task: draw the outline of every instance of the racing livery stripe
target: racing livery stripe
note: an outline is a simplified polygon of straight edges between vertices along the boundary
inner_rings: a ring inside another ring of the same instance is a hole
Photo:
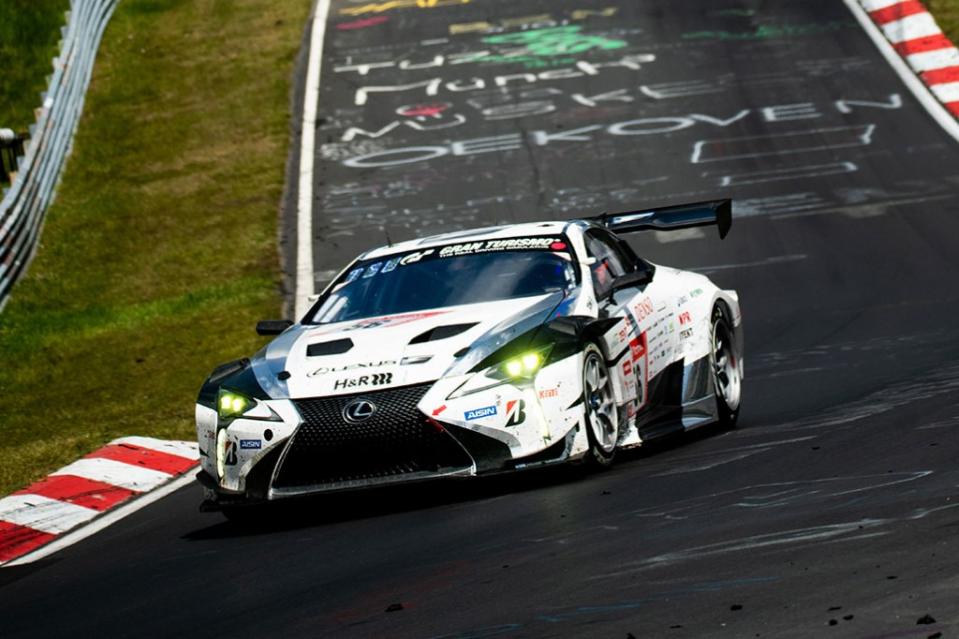
[[[115,440],[106,446],[56,471],[49,476],[0,500],[0,565],[13,561],[41,548],[61,535],[93,520],[108,511],[165,484],[195,467],[199,456],[196,444],[183,441],[167,441],[143,437],[127,437]]]
[[[171,474],[178,474],[184,472],[194,465],[194,461],[190,459],[153,450],[129,444],[128,443],[108,445],[86,456],[85,459],[102,458],[145,467],[153,470]]]

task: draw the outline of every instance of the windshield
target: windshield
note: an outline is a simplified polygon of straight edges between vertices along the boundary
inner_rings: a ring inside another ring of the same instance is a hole
[[[462,243],[393,255],[386,258],[358,262],[337,281],[328,294],[319,300],[308,315],[305,323],[331,323],[445,307],[540,295],[570,288],[576,283],[576,273],[566,240],[552,238],[518,238]]]

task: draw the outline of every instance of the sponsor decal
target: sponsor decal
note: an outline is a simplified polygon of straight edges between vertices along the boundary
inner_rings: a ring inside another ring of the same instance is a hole
[[[498,413],[496,406],[490,406],[469,410],[464,413],[464,418],[468,421],[493,416]]]
[[[395,270],[398,265],[400,261],[400,258],[393,258],[385,263],[383,267],[380,272],[385,273]]]
[[[690,313],[687,311],[679,314],[679,321],[680,325],[684,325],[692,322]]]
[[[508,400],[506,409],[507,417],[506,427],[520,426],[526,420],[525,405],[525,400]]]
[[[399,363],[395,360],[385,360],[377,362],[363,362],[339,366],[320,367],[309,373],[307,377],[312,377],[337,372],[341,372],[364,368],[372,368],[397,365]]]
[[[377,262],[367,267],[366,272],[363,277],[364,279],[373,277],[379,272],[382,266],[383,262]]]
[[[230,439],[225,445],[224,456],[224,464],[227,466],[233,466],[237,464],[237,450],[236,443]]]
[[[515,250],[558,250],[551,247],[555,244],[563,244],[557,238],[541,237],[528,237],[526,238],[514,238],[498,240],[489,240],[451,245],[443,247],[438,254],[442,258],[482,253]]]
[[[374,318],[363,320],[339,330],[345,331],[371,329],[386,326],[394,326],[420,320],[445,313],[448,311],[431,311],[433,312],[412,313]]]
[[[623,373],[628,376],[631,376],[633,373],[632,361],[629,359],[625,359],[622,364]]]
[[[436,249],[428,249],[428,250],[411,253],[405,256],[399,260],[399,265],[402,266],[418,262],[425,257],[434,253]]]
[[[685,329],[680,331],[680,338],[684,340],[691,338],[693,333],[693,328],[688,328],[690,329]]]
[[[646,336],[644,332],[640,337],[632,339],[629,344],[631,352],[632,360],[634,362],[639,361],[646,353]]]
[[[644,298],[633,307],[633,313],[637,320],[637,321],[641,321],[654,314],[654,308],[652,302],[649,298]]]
[[[365,375],[355,378],[349,378],[336,380],[334,384],[334,390],[345,388],[386,385],[392,383],[393,373],[375,373],[377,374]]]
[[[701,288],[692,289],[689,293],[690,298],[694,298],[697,297],[703,293],[703,289]]]
[[[252,450],[261,449],[262,443],[260,439],[242,439],[239,441],[240,445],[240,449],[245,450]]]
[[[689,302],[689,297],[685,295],[678,297],[677,304],[677,306],[682,306]]]
[[[446,405],[444,404],[437,408],[432,411],[432,416],[436,417],[446,410]]]
[[[558,388],[552,388],[550,389],[546,389],[540,390],[538,394],[540,399],[554,398],[558,396],[559,394]]]

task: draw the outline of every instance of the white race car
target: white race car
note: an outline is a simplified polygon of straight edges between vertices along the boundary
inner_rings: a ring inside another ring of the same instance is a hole
[[[266,320],[256,327],[261,335],[279,335],[253,357],[219,366],[203,385],[195,408],[202,467],[198,477],[207,489],[206,508],[235,513],[243,505],[300,495],[443,477],[465,477],[575,461],[608,466],[619,448],[635,447],[650,439],[716,422],[732,427],[739,413],[743,372],[741,314],[736,292],[720,289],[703,275],[656,265],[640,259],[616,233],[717,224],[724,238],[732,222],[729,199],[577,220],[520,224],[452,233],[375,249],[360,256],[334,279],[299,323]]]

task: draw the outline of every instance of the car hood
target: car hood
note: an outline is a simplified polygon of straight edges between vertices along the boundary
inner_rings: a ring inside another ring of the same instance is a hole
[[[303,398],[349,394],[434,381],[448,374],[463,374],[499,347],[548,320],[567,296],[563,291],[539,296],[419,311],[324,325],[294,325],[255,355],[251,362],[258,383],[271,398]]]

